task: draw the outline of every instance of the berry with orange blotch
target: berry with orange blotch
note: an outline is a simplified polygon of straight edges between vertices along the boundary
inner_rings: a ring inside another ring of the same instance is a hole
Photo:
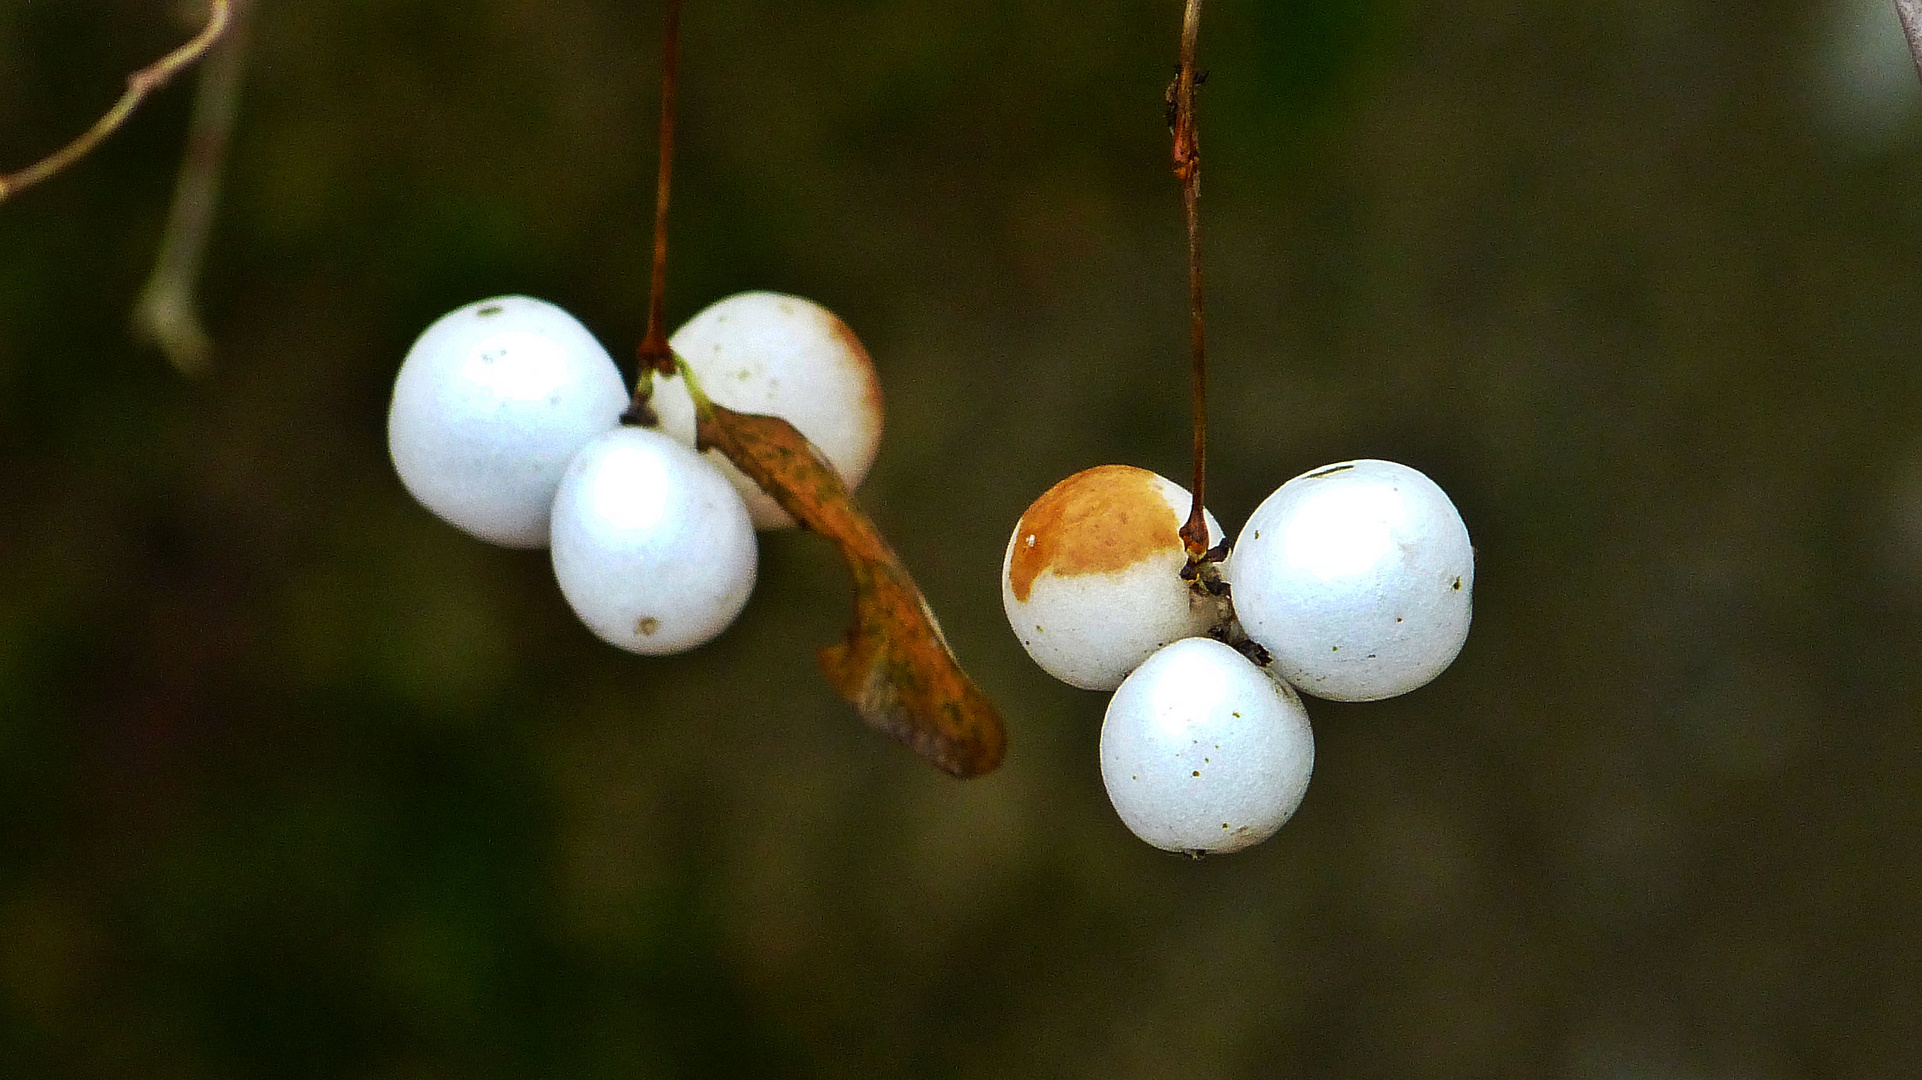
[[[1053,486],[1026,510],[1011,537],[1002,568],[1003,607],[1019,640],[1042,669],[1065,682],[1084,689],[1113,690],[1150,654],[1173,641],[1207,633],[1227,617],[1221,600],[1192,588],[1180,575],[1188,557],[1178,532],[1190,512],[1191,496],[1181,486],[1150,471],[1126,465],[1106,465],[1082,471]],[[1212,515],[1206,515],[1211,547],[1223,534]]]

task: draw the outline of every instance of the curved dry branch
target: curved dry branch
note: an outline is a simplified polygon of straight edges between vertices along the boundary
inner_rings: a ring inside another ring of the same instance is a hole
[[[41,161],[17,172],[0,176],[0,202],[25,188],[46,180],[85,156],[122,125],[148,95],[168,83],[173,77],[205,55],[227,30],[232,21],[232,0],[211,0],[208,22],[197,35],[153,64],[129,75],[127,89],[111,109],[75,140]]]

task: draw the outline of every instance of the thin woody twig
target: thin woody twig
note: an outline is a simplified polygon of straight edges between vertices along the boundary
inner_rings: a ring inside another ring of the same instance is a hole
[[[650,371],[672,376],[676,370],[664,326],[667,244],[667,222],[674,142],[675,103],[678,68],[678,29],[681,0],[667,0],[662,60],[663,80],[660,128],[655,230],[648,325],[643,341],[638,348],[641,370],[637,383],[634,412],[645,416],[646,402],[643,388],[650,384],[645,375]]]
[[[223,35],[232,21],[232,0],[211,0],[208,22],[196,36],[155,63],[129,75],[127,89],[110,110],[74,141],[37,163],[12,174],[0,175],[0,202],[26,187],[48,179],[89,153],[128,118],[147,96],[167,83],[182,70],[199,60]]]
[[[196,284],[217,207],[226,151],[238,110],[238,100],[247,39],[246,29],[251,0],[233,0],[233,26],[199,72],[194,109],[169,216],[154,268],[131,314],[135,336],[158,346],[178,371],[189,376],[206,371],[212,359],[212,344],[200,321],[195,296]]]
[[[1210,546],[1204,507],[1206,424],[1206,397],[1203,294],[1199,231],[1199,199],[1200,159],[1194,94],[1198,81],[1196,58],[1201,0],[1187,0],[1181,41],[1179,74],[1171,92],[1174,118],[1172,162],[1174,174],[1182,185],[1188,244],[1191,318],[1191,359],[1193,410],[1193,456],[1194,460],[1191,514],[1180,531],[1191,567],[1200,562]]]
[[[1922,76],[1922,0],[1894,0],[1894,5],[1904,29],[1912,57],[1917,66],[1919,76]]]

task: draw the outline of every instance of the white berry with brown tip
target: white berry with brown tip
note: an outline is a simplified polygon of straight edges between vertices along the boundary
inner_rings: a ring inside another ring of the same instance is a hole
[[[550,506],[569,459],[588,441],[614,427],[629,400],[620,374],[606,351],[578,321],[554,304],[523,296],[502,296],[465,305],[434,322],[412,345],[397,375],[388,420],[389,451],[398,474],[412,496],[437,516],[481,539],[511,547],[538,548],[548,544]]]
[[[1177,641],[1149,657],[1117,689],[1107,710],[1100,737],[1100,763],[1104,784],[1116,811],[1130,830],[1153,847],[1196,855],[1235,852],[1271,837],[1293,814],[1304,797],[1315,762],[1313,734],[1299,697],[1287,686],[1269,677],[1232,647],[1207,637]]]
[[[757,541],[740,497],[721,475],[693,451],[655,430],[620,426],[587,444],[569,465],[555,497],[552,521],[552,562],[561,591],[576,614],[599,638],[629,651],[651,655],[678,653],[707,642],[727,627],[744,607],[756,579]]]
[[[1004,609],[1018,639],[1038,665],[1060,680],[1085,689],[1112,690],[1155,650],[1179,639],[1206,633],[1225,618],[1221,601],[1197,591],[1179,576],[1188,558],[1179,531],[1191,511],[1191,495],[1179,485],[1148,470],[1122,465],[1106,465],[1082,471],[1053,486],[1029,507],[1015,528],[1004,557],[1002,584]],[[1205,514],[1211,547],[1223,535],[1212,515]]]
[[[1471,621],[1474,555],[1467,530],[1452,501],[1431,479],[1409,466],[1373,459],[1338,463],[1296,477],[1267,497],[1244,527],[1223,572],[1245,633],[1274,657],[1272,669],[1303,692],[1332,700],[1365,701],[1397,696],[1428,683],[1451,663],[1465,643]]]
[[[823,453],[851,491],[865,478],[877,454],[883,424],[881,394],[871,360],[858,339],[837,316],[808,299],[769,292],[745,292],[718,301],[691,318],[669,340],[674,351],[692,367],[709,400],[737,411],[778,416],[788,421]],[[657,379],[651,402],[660,419],[661,429],[690,447],[695,444],[695,410],[691,399],[680,379]],[[757,529],[793,527],[795,521],[768,495],[716,451],[706,454],[742,495]]]

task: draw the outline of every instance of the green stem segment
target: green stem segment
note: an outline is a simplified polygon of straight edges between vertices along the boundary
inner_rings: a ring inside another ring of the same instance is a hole
[[[693,404],[697,421],[713,421],[714,405],[705,393],[692,367],[684,358],[670,350],[670,355],[677,372],[681,378]]]
[[[633,401],[621,418],[623,424],[652,427],[658,426],[658,419],[649,402],[656,369],[650,365],[643,365],[639,373]],[[669,374],[677,375],[681,378],[693,404],[697,423],[712,422],[714,414],[714,405],[706,394],[690,364],[670,348],[668,352],[669,361],[673,366]]]

